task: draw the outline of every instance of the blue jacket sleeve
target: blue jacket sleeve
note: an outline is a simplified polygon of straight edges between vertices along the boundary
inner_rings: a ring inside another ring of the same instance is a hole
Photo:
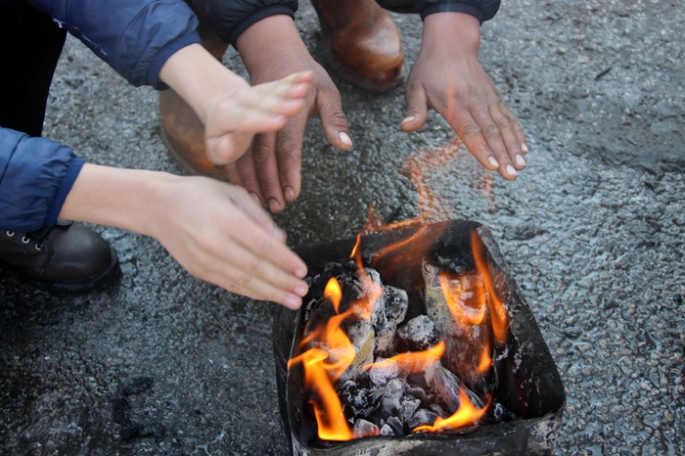
[[[460,0],[456,1],[452,0],[416,0],[416,6],[418,11],[420,11],[422,19],[431,14],[442,12],[457,12],[466,13],[475,16],[482,23],[494,17],[498,10],[500,5],[500,0]]]
[[[134,86],[150,85],[158,89],[166,87],[158,78],[159,72],[166,61],[172,54],[183,47],[200,41],[196,31],[198,23],[197,18],[190,8],[181,0],[42,0],[28,0],[32,5],[48,14],[59,24],[80,40]]]
[[[33,231],[47,225],[55,225],[67,195],[71,189],[84,163],[69,147],[46,138],[35,138],[14,130],[0,127],[0,229],[5,230],[23,232]]]
[[[270,16],[284,14],[294,18],[294,14],[298,8],[298,0],[192,0],[193,5],[199,10],[199,14],[206,18],[219,38],[235,46],[237,39],[245,30],[258,21]]]

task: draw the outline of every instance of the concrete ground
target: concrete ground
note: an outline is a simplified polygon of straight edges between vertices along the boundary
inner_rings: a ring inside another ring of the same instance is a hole
[[[537,319],[565,382],[568,401],[556,452],[561,455],[673,455],[685,453],[685,305],[685,138],[685,58],[682,38],[685,31],[678,2],[662,0],[523,0],[504,3],[497,17],[483,26],[482,62],[527,133],[531,150],[528,168],[514,184],[485,172],[465,150],[427,179],[445,203],[449,217],[475,219],[491,227]],[[13,455],[287,455],[289,449],[279,421],[271,341],[272,305],[236,296],[189,276],[155,240],[116,229],[97,227],[119,252],[123,274],[119,283],[107,290],[78,297],[53,296],[23,284],[4,268],[0,274],[0,454]],[[383,94],[369,94],[333,76],[342,93],[355,147],[349,152],[336,151],[324,141],[318,120],[312,120],[305,140],[302,197],[274,219],[287,230],[292,247],[356,235],[363,226],[369,204],[398,221],[418,215],[418,194],[400,164],[411,151],[443,148],[454,136],[444,121],[434,114],[419,133],[407,134],[398,129],[404,107],[402,87]],[[160,138],[156,94],[149,88],[133,89],[77,41],[70,38],[57,71],[46,121],[46,135],[65,143],[89,161],[105,165],[183,173],[166,152]],[[302,2],[297,24],[316,59],[322,56],[318,23],[309,2]],[[397,16],[409,66],[418,53],[422,25],[415,16]],[[236,53],[230,50],[224,62],[242,72]],[[434,219],[445,217],[435,208]]]

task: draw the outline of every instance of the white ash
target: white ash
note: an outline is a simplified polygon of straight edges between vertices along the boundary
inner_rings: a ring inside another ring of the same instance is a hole
[[[436,333],[435,326],[432,320],[426,315],[419,315],[409,321],[398,329],[397,334],[400,339],[410,351],[418,351],[425,350],[435,345],[439,339]]]

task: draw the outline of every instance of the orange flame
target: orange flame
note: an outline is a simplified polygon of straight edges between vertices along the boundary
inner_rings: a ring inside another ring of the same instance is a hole
[[[407,375],[424,371],[433,364],[440,360],[444,353],[445,347],[444,341],[441,341],[429,349],[423,351],[402,353],[391,358],[375,363],[371,363],[364,366],[362,370],[368,370],[374,367],[389,367],[396,363],[400,371],[403,375]]]
[[[483,321],[485,317],[485,311],[486,307],[485,298],[481,293],[477,293],[478,303],[478,308],[474,308],[466,305],[458,299],[460,297],[452,290],[451,281],[452,280],[447,272],[439,272],[439,279],[443,293],[449,309],[456,323],[464,327],[471,325],[480,325]]]
[[[324,290],[323,297],[331,301],[336,313],[339,313],[339,307],[342,296],[342,292],[340,284],[338,280],[333,276],[328,282]]]
[[[467,426],[476,424],[485,413],[490,404],[492,396],[488,395],[487,402],[484,407],[479,409],[473,405],[469,398],[463,385],[462,385],[459,392],[460,405],[456,412],[451,416],[447,418],[438,417],[433,425],[425,425],[416,427],[412,432],[437,432],[443,429],[456,429]]]
[[[490,343],[488,339],[485,339],[483,348],[481,352],[480,362],[476,368],[476,372],[479,374],[483,374],[487,372],[491,367],[493,362],[492,357],[490,353]]]
[[[492,329],[496,340],[500,343],[505,343],[507,335],[507,312],[498,296],[494,287],[492,276],[488,267],[483,244],[479,236],[476,231],[471,231],[471,243],[477,274],[481,276],[484,282],[490,316]]]

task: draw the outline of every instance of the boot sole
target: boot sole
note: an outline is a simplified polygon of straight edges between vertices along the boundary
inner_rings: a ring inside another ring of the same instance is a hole
[[[118,256],[115,251],[110,245],[111,255],[111,261],[107,268],[97,275],[89,279],[78,281],[72,281],[56,282],[37,279],[27,274],[23,271],[11,265],[3,263],[23,281],[46,291],[56,294],[76,294],[89,292],[104,288],[112,283],[121,276],[120,272]]]

